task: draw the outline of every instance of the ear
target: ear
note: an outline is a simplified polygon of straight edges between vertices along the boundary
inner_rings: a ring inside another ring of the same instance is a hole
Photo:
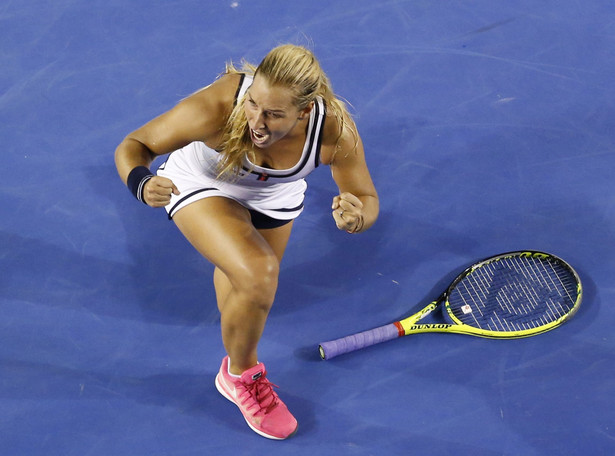
[[[307,107],[300,111],[299,112],[298,120],[302,120],[309,116],[311,111],[312,110],[314,106],[314,102],[313,101],[309,103]]]

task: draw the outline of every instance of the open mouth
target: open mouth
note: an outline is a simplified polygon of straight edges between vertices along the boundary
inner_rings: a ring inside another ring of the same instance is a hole
[[[253,142],[256,144],[260,144],[265,143],[269,136],[268,134],[260,133],[254,129],[250,129],[251,134]]]

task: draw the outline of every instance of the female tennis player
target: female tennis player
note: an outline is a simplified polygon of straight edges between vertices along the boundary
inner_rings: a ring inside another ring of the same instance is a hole
[[[220,393],[238,406],[249,426],[260,435],[274,439],[284,439],[296,433],[297,421],[273,390],[257,354],[257,347],[276,293],[280,264],[295,218],[302,212],[306,184],[304,178],[320,164],[329,165],[339,192],[332,198],[332,217],[337,227],[350,233],[359,233],[371,227],[379,213],[379,200],[365,161],[363,146],[355,125],[344,104],[333,93],[329,81],[312,52],[296,45],[284,45],[273,49],[257,67],[246,63],[239,69],[228,63],[225,73],[213,83],[181,101],[173,108],[128,135],[116,149],[115,158],[118,173],[137,199],[152,207],[164,207],[184,235],[198,251],[214,265],[214,284],[221,321],[222,340],[228,356],[224,357],[215,383]],[[171,154],[155,175],[149,169],[154,158],[164,154]]]

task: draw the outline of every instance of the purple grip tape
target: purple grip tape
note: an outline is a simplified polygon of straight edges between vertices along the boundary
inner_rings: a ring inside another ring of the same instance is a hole
[[[331,341],[321,343],[319,349],[322,358],[327,360],[339,355],[370,346],[399,337],[399,331],[395,324],[389,324],[380,327]]]

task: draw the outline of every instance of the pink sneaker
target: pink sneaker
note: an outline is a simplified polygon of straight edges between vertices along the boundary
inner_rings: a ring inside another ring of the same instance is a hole
[[[244,372],[240,378],[231,377],[228,373],[228,355],[223,360],[220,370],[216,378],[215,383],[218,390],[223,396],[238,406],[248,425],[257,433],[267,438],[281,440],[291,437],[297,431],[298,425],[297,421],[273,390],[274,385],[267,380],[265,366],[261,363]]]

